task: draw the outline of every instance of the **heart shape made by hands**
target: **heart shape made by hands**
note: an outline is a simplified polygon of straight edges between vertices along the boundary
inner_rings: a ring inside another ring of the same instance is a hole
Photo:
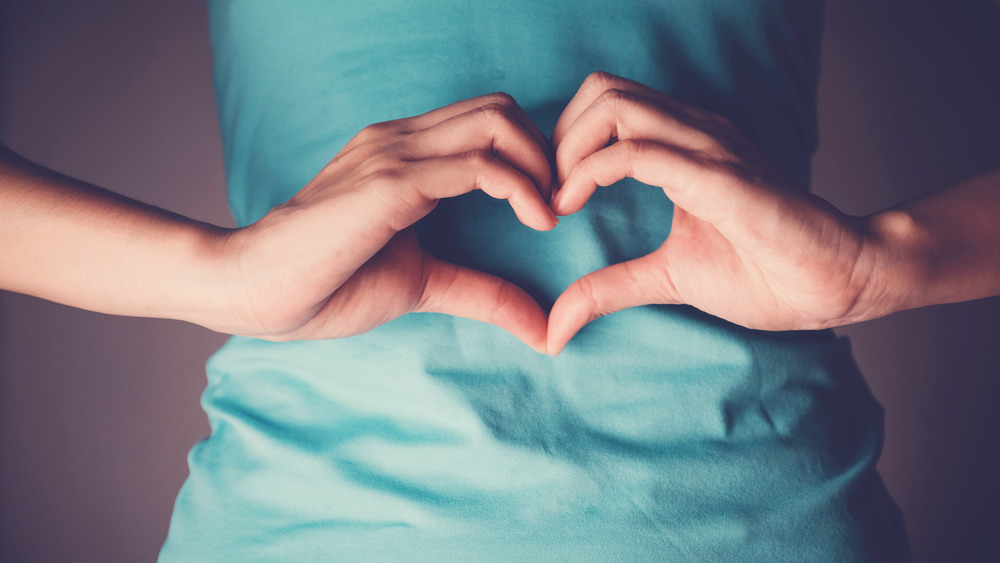
[[[686,105],[644,85],[604,73],[594,73],[584,83],[557,120],[550,143],[509,96],[493,95],[461,101],[414,117],[373,125],[362,130],[292,199],[225,240],[226,249],[236,251],[237,274],[247,296],[235,306],[240,333],[284,339],[336,338],[364,332],[409,312],[435,312],[484,321],[504,328],[537,350],[557,355],[580,328],[597,318],[629,307],[650,304],[686,304],[740,325],[767,330],[817,329],[842,324],[869,314],[856,305],[875,262],[864,222],[844,215],[824,201],[794,188],[732,124],[720,116]],[[494,206],[508,223],[494,223],[488,212],[467,205],[477,199],[455,197],[476,190],[506,201],[523,224],[537,230],[506,244],[484,243],[481,250],[448,255],[449,245],[472,245],[484,235],[510,231],[505,206]],[[436,207],[456,206],[447,216],[467,219],[427,231],[425,222],[415,225]],[[666,197],[650,189],[595,191],[627,178],[661,189]],[[593,198],[604,201],[554,230],[557,215],[574,216]],[[425,236],[439,237],[428,246],[445,252],[431,257],[417,241],[421,225]],[[520,285],[553,304],[548,314]],[[554,170],[557,189],[546,203]],[[550,266],[548,272],[522,264]]]
[[[549,205],[560,216],[580,212],[598,188],[629,178],[661,188],[671,203],[645,186],[625,197],[605,196],[606,201],[629,202],[609,218],[606,208],[591,214],[589,240],[562,240],[556,245],[596,244],[602,261],[617,261],[569,282],[556,273],[551,280],[533,280],[552,291],[554,282],[565,287],[550,309],[546,331],[546,350],[557,355],[580,328],[597,318],[629,307],[651,304],[689,304],[711,314],[747,327],[769,330],[819,329],[842,324],[859,293],[855,279],[863,240],[857,223],[822,201],[797,189],[729,122],[720,116],[686,105],[644,85],[602,72],[589,76],[558,119],[552,138],[558,187]],[[531,246],[501,252],[490,257],[501,262],[512,253],[538,252]]]

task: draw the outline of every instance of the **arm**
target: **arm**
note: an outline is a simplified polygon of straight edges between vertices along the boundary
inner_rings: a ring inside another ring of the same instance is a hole
[[[902,310],[1000,295],[1000,168],[937,192],[923,196],[865,218],[868,247],[866,254],[873,265],[871,281],[858,300],[858,320],[867,320]]]
[[[411,225],[431,211],[438,200],[478,189],[509,202],[523,224],[539,229],[551,229],[557,221],[542,199],[551,177],[544,138],[508,96],[494,95],[467,100],[415,117],[370,126],[361,132],[297,195],[250,226],[230,231],[158,210],[37,167],[6,151],[0,169],[0,287],[102,312],[188,320],[219,331],[278,340],[333,338],[361,333],[409,312],[440,312],[489,322],[508,330],[537,349],[544,350],[546,315],[524,291],[499,278],[436,260],[419,249]]]
[[[0,287],[85,309],[123,315],[183,319],[210,327],[226,315],[227,299],[223,289],[226,230],[157,209],[37,166],[0,147]]]
[[[909,308],[1000,294],[1000,173],[993,173],[865,218],[847,216],[821,198],[795,190],[737,130],[723,118],[680,103],[638,83],[601,73],[589,77],[561,116],[552,139],[557,148],[557,171],[562,184],[551,205],[559,215],[579,211],[597,186],[607,186],[627,176],[662,188],[675,204],[671,233],[662,246],[648,256],[599,270],[578,280],[557,300],[550,315],[548,349],[556,354],[583,325],[602,315],[635,305],[685,303],[746,327],[769,330],[822,329],[871,319]]]

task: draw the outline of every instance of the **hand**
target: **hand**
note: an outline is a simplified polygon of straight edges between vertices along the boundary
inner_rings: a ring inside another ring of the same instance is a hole
[[[818,197],[796,191],[736,129],[723,118],[680,103],[644,85],[599,72],[589,77],[561,115],[553,136],[560,187],[551,204],[557,214],[568,215],[581,209],[598,186],[607,186],[627,176],[662,188],[675,205],[671,232],[661,248],[643,257],[604,268],[578,279],[558,299],[551,310],[548,331],[548,351],[556,355],[582,326],[601,316],[629,307],[647,304],[687,304],[746,327],[769,330],[816,329],[847,323],[859,314],[854,308],[868,281],[872,265],[863,252],[866,231],[862,220],[844,215]]]
[[[439,312],[491,323],[505,329],[536,349],[544,352],[547,317],[535,301],[515,285],[490,275],[437,260],[421,250],[411,226],[434,208],[438,200],[479,189],[496,198],[507,199],[522,223],[538,230],[550,230],[558,221],[546,204],[551,182],[548,142],[509,96],[496,94],[459,102],[416,117],[373,125],[364,129],[298,194],[251,226],[235,231],[226,243],[232,257],[229,276],[237,326],[229,331],[277,340],[334,338],[362,333],[409,312]]]

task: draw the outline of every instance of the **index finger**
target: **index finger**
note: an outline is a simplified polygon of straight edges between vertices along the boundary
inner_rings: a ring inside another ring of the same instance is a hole
[[[544,199],[548,200],[551,192],[552,174],[549,158],[519,123],[511,108],[491,104],[478,107],[466,113],[448,119],[431,127],[410,134],[407,143],[407,150],[411,159],[421,159],[460,153],[476,149],[487,150],[532,178]]]
[[[552,138],[553,147],[558,147],[573,122],[607,90],[617,90],[645,98],[669,109],[674,112],[689,116],[697,115],[700,111],[693,107],[675,100],[664,93],[641,83],[605,72],[596,72],[589,75],[563,111],[556,124]]]
[[[534,141],[551,162],[554,157],[554,149],[545,134],[541,132],[511,95],[503,92],[496,92],[456,102],[443,107],[432,110],[420,115],[396,121],[407,133],[430,128],[458,116],[486,106],[501,106]]]
[[[564,181],[578,163],[585,158],[612,143],[628,140],[647,140],[667,144],[693,151],[704,150],[713,146],[717,140],[707,133],[688,124],[683,117],[643,97],[617,89],[609,89],[601,93],[592,105],[584,109],[568,128],[557,149],[556,158],[557,171],[559,180]]]

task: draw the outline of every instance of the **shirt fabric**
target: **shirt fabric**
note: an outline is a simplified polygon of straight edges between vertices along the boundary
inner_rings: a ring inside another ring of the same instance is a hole
[[[853,362],[848,342],[827,332],[769,333],[744,329],[685,306],[645,306],[603,317],[584,328],[557,359],[537,354],[497,327],[438,314],[410,314],[360,336],[331,341],[274,343],[234,336],[209,362],[204,404],[213,433],[190,451],[190,476],[179,495],[161,561],[498,560],[655,561],[900,561],[909,559],[900,515],[874,469],[882,444],[882,413]],[[458,100],[495,91],[510,92],[546,135],[586,75],[596,70],[612,71],[729,118],[792,179],[805,189],[816,141],[815,100],[822,5],[816,0],[572,0],[487,2],[387,0],[294,1],[208,0],[217,92],[231,204],[239,224],[249,224],[296,193],[365,125],[424,112]],[[600,267],[648,253],[668,236],[672,206],[661,190],[631,180],[598,191],[584,209],[545,234],[521,226],[506,202],[475,193],[444,201],[417,227],[423,247],[441,258],[502,276],[526,289],[546,308],[573,280]]]

